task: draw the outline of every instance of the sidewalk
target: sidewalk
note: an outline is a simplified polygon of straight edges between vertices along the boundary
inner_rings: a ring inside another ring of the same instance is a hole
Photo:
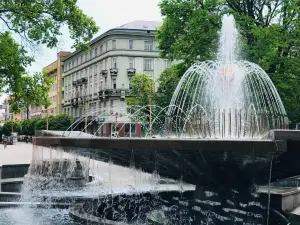
[[[0,165],[15,164],[30,164],[32,157],[32,144],[30,143],[27,144],[22,142],[20,142],[15,145],[8,145],[6,146],[8,147],[4,148],[3,144],[0,144]]]

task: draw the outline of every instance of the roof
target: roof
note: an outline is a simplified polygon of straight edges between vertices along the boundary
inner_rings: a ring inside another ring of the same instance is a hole
[[[130,31],[138,31],[136,32],[143,31],[156,31],[157,28],[162,25],[162,22],[158,21],[148,21],[140,20],[136,20],[129,23],[125,24],[109,30],[105,32],[99,36],[90,41],[87,45],[91,45],[95,43],[100,40],[109,35],[115,31],[125,31],[123,32]],[[62,61],[64,61],[76,54],[82,51],[80,50],[76,50],[70,54],[63,57]]]
[[[126,29],[143,30],[155,30],[160,26],[162,25],[162,22],[158,21],[149,21],[139,20],[135,20],[135,21],[125,24],[122,25],[118,27],[114,28],[115,29]]]

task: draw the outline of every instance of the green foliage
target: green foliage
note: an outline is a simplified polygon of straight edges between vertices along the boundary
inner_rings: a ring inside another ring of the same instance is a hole
[[[161,12],[164,19],[162,26],[159,28],[157,36],[160,52],[161,50],[161,57],[170,59],[171,60],[183,60],[188,64],[192,64],[196,59],[203,60],[215,58],[215,50],[218,43],[218,33],[220,26],[220,14],[218,13],[220,5],[217,0],[198,1],[194,0],[183,1],[179,0],[162,0],[160,4]]]
[[[72,118],[69,116],[65,114],[62,114],[55,117],[50,117],[49,120],[49,130],[61,130],[63,131],[68,129],[72,123]]]
[[[13,128],[13,132],[18,132],[18,134],[23,135],[27,135],[32,136],[35,134],[35,130],[45,130],[46,128],[46,118],[36,118],[32,119],[17,121],[7,121],[1,128],[1,134],[8,136],[11,134]],[[73,120],[70,116],[63,114],[53,117],[49,117],[49,130],[58,130],[62,131],[67,130],[72,123]]]
[[[136,116],[130,119],[139,121],[148,120],[149,110],[149,105],[151,105],[154,103],[152,102],[154,91],[154,82],[152,78],[148,75],[146,74],[136,74],[135,76],[131,78],[131,97],[126,98],[126,102],[129,107],[129,111]],[[144,108],[142,110],[142,107],[146,107]]]
[[[179,63],[173,65],[165,70],[160,76],[158,82],[159,80],[159,91],[155,93],[154,100],[155,104],[163,108],[164,108],[170,104],[171,99],[179,81],[186,70],[187,69],[184,63]]]
[[[154,87],[153,79],[148,75],[146,74],[136,74],[131,80],[131,95],[135,97],[127,98],[126,97],[126,101],[127,105],[138,105],[142,106],[149,105],[151,100],[150,97],[152,96]]]
[[[0,21],[3,26],[0,32],[0,92],[4,92],[10,96],[10,103],[15,113],[19,112],[30,105],[48,108],[50,104],[47,93],[51,84],[50,80],[42,74],[36,74],[32,76],[27,75],[25,71],[27,66],[33,61],[32,57],[27,56],[27,52],[23,46],[24,45],[32,50],[36,51],[39,44],[43,44],[50,48],[56,47],[59,41],[58,37],[62,35],[61,30],[62,26],[67,26],[69,30],[71,38],[75,41],[73,47],[78,48],[87,48],[85,43],[91,40],[94,34],[99,30],[94,21],[82,12],[76,4],[76,0],[4,0],[0,2]],[[13,39],[11,33],[20,37],[22,42],[22,47]]]
[[[6,26],[9,30],[20,35],[22,39],[33,44],[45,44],[49,47],[52,48],[56,46],[58,42],[58,36],[62,35],[61,33],[61,29],[64,25],[68,26],[70,33],[70,37],[75,40],[75,47],[80,47],[92,38],[92,37],[99,29],[96,25],[93,19],[84,14],[80,8],[76,5],[77,1],[75,0],[20,0],[16,1],[8,0],[0,1],[0,19]]]
[[[48,93],[50,89],[53,82],[53,79],[50,77],[45,73],[37,73],[32,76],[32,77],[28,76],[24,76],[23,75],[22,80],[19,84],[21,85],[21,90],[17,92],[13,95],[10,98],[9,102],[11,106],[14,113],[18,113],[31,105],[34,106],[43,106],[46,110],[51,104],[51,103],[48,96]]]
[[[18,93],[22,90],[21,81],[22,83],[22,78],[25,73],[25,67],[31,63],[33,59],[30,57],[26,56],[27,52],[13,39],[11,34],[8,32],[0,33],[0,91],[7,93]]]
[[[300,81],[300,22],[299,18],[300,8],[299,2],[295,0],[288,1],[284,0],[257,1],[247,0],[243,1],[227,0],[210,0],[206,1],[190,0],[185,1],[177,0],[162,0],[160,5],[164,21],[157,35],[161,56],[170,60],[179,59],[184,61],[186,67],[190,66],[194,61],[198,59],[202,60],[213,59],[217,50],[218,32],[220,28],[220,19],[223,13],[230,13],[234,15],[241,35],[241,57],[258,64],[267,72],[275,85],[282,99],[289,117],[292,122],[300,122],[300,91],[299,87]],[[161,96],[165,101],[162,105],[166,104],[168,97]],[[169,76],[163,73],[162,77]]]

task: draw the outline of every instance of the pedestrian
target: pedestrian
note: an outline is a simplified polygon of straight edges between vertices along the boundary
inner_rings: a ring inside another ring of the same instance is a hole
[[[7,146],[7,137],[4,137],[3,141],[4,147],[5,149]]]

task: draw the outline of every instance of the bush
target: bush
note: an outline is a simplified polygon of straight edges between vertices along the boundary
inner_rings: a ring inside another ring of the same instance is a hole
[[[32,119],[28,119],[20,121],[7,121],[0,129],[0,135],[4,134],[4,135],[8,136],[10,135],[12,130],[12,125],[13,127],[13,131],[16,132],[21,135],[27,135],[32,136],[35,134],[35,130],[45,130],[47,126],[47,119],[45,118],[36,118]],[[63,114],[57,116],[53,117],[53,116],[48,118],[49,127],[48,125],[49,130],[58,130],[63,131],[69,128],[74,120],[70,116]]]

